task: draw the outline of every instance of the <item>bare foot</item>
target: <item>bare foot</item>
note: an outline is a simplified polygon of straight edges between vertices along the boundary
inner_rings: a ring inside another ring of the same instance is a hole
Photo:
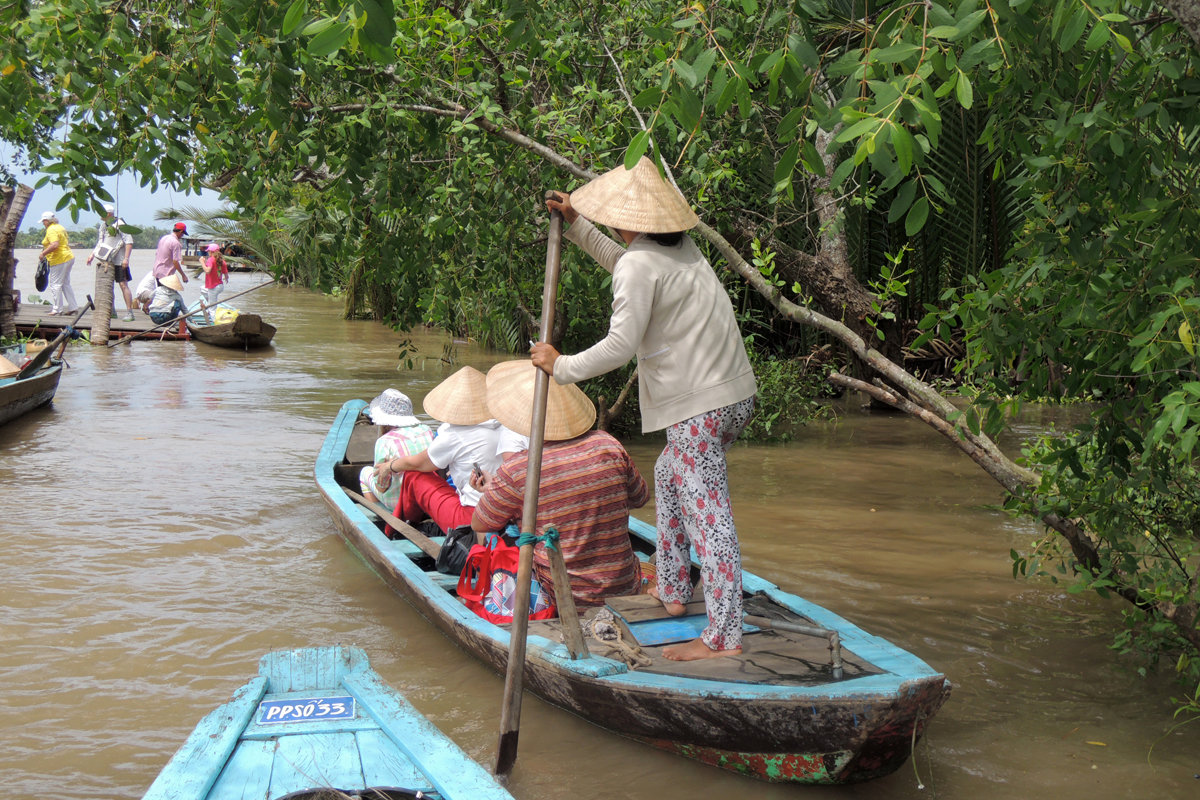
[[[736,648],[724,650],[711,650],[700,637],[685,643],[665,648],[662,653],[664,658],[676,661],[690,661],[736,655],[741,655],[741,648]]]
[[[686,610],[686,605],[682,604],[663,601],[658,592],[657,588],[653,586],[646,590],[648,594],[657,599],[663,604],[664,608],[669,615],[677,617],[685,614]]]

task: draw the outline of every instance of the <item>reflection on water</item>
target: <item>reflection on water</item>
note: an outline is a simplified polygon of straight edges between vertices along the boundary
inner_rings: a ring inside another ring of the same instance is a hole
[[[272,350],[253,354],[181,342],[138,342],[109,349],[73,347],[55,404],[0,428],[0,479],[5,487],[0,543],[0,778],[10,796],[31,796],[53,785],[57,798],[138,797],[198,720],[256,671],[257,658],[269,649],[339,643],[364,647],[378,671],[475,757],[489,766],[494,758],[503,680],[459,651],[385,587],[338,538],[312,483],[311,465],[341,402],[397,386],[417,400],[455,368],[439,362],[446,340],[430,331],[408,334],[428,358],[417,373],[396,370],[398,334],[376,323],[342,321],[338,301],[296,289],[270,285],[236,302],[280,327]],[[838,425],[812,425],[787,446],[735,447],[729,459],[735,509],[747,568],[911,649],[950,677],[956,688],[909,765],[890,778],[851,788],[778,787],[739,778],[628,742],[530,697],[523,705],[519,758],[511,789],[520,800],[560,798],[999,798],[1184,797],[1200,789],[1200,727],[1170,731],[1172,686],[1162,677],[1144,681],[1105,647],[1116,607],[1057,587],[1012,581],[1008,549],[1027,546],[1038,530],[995,510],[999,491],[970,461],[915,421],[845,407]],[[640,468],[649,476],[662,439],[653,437],[628,443]],[[504,357],[463,346],[457,355],[482,369]],[[232,293],[256,284],[258,276],[234,274]],[[135,251],[135,280],[148,268],[149,252]],[[75,292],[86,293],[91,273],[75,269]]]

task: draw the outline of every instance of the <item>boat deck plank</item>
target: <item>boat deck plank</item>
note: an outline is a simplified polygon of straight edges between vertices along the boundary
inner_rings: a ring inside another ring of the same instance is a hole
[[[289,735],[278,739],[271,771],[272,796],[278,796],[299,786],[320,787],[342,790],[360,790],[366,788],[355,733],[344,732],[328,734]]]
[[[72,322],[74,315],[48,315],[50,305],[22,303],[15,317],[16,330],[23,334],[52,339]],[[147,314],[138,309],[133,312],[135,321],[129,322],[118,317],[110,319],[110,340],[148,331],[157,326]],[[155,331],[153,335],[142,336],[138,341],[179,340],[190,340],[190,335],[182,322],[168,327],[165,331]],[[91,332],[93,324],[93,317],[96,311],[83,316],[78,325],[73,326],[78,330]],[[123,314],[125,309],[121,308],[118,313]]]

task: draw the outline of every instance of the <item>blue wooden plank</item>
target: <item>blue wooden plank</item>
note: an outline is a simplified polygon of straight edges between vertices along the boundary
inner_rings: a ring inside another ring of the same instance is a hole
[[[627,624],[640,646],[653,646],[688,641],[699,637],[707,626],[709,620],[705,614],[638,621]],[[755,625],[743,624],[743,632],[752,633],[761,630]]]
[[[267,676],[270,682],[269,690],[273,695],[315,689],[336,687],[342,675],[367,664],[366,656],[359,648],[330,647],[326,648],[302,648],[269,653],[260,660],[259,669],[260,674]]]
[[[439,793],[449,800],[512,800],[512,796],[496,782],[495,778],[469,757],[451,740],[420,714],[409,702],[372,672],[365,671],[345,677],[343,684],[370,712],[390,738],[424,773]]]
[[[434,790],[433,784],[384,732],[377,728],[373,730],[361,732],[356,736],[362,759],[364,781],[368,787],[399,787],[428,794]]]
[[[276,740],[253,742],[241,742],[207,795],[206,800],[265,800],[271,796],[270,789],[273,763],[275,756]]]
[[[276,797],[303,789],[326,788],[351,791],[365,788],[360,756],[353,733],[336,733],[293,736],[285,736],[278,741],[271,776],[271,796]]]
[[[267,687],[267,680],[260,675],[237,690],[229,702],[217,708],[203,719],[152,784],[143,800],[203,800],[236,746],[238,738],[253,714]]]

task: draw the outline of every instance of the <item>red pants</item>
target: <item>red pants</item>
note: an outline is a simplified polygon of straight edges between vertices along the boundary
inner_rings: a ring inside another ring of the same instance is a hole
[[[394,513],[396,517],[407,522],[418,523],[427,518],[433,519],[444,532],[459,526],[470,524],[475,507],[462,505],[457,491],[435,472],[405,471],[403,475],[399,497]]]

